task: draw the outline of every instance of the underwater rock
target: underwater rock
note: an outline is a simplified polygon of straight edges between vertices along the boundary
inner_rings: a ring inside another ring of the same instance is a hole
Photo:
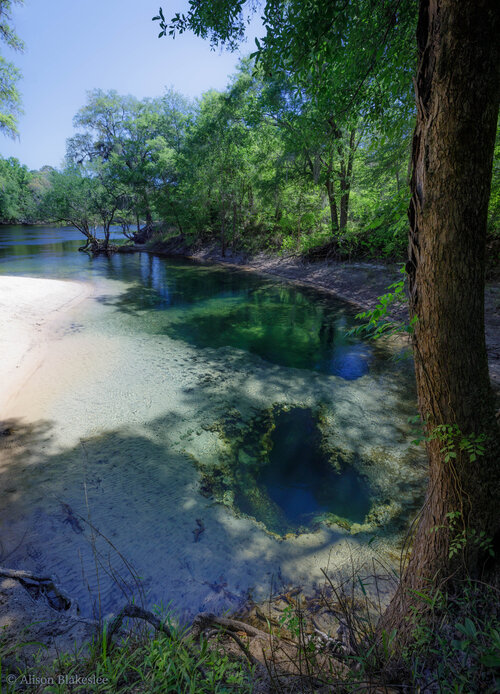
[[[230,451],[218,467],[197,465],[201,473],[200,491],[204,495],[213,497],[230,508],[235,514],[248,516],[264,526],[267,532],[282,537],[316,530],[325,520],[349,531],[353,522],[363,523],[372,506],[372,490],[353,464],[350,456],[332,446],[330,427],[331,422],[321,407],[312,408],[298,404],[286,404],[280,403],[259,412],[245,426],[237,418],[238,413],[232,412],[210,427],[210,431],[217,431]]]

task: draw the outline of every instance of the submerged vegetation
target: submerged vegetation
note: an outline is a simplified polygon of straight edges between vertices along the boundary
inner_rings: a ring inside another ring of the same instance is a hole
[[[246,427],[237,417],[229,416],[219,427],[231,452],[215,466],[205,466],[196,460],[201,473],[201,492],[226,505],[238,514],[243,513],[263,524],[266,530],[280,537],[289,533],[310,532],[320,521],[333,523],[350,530],[352,522],[362,524],[371,509],[369,486],[353,465],[344,459],[350,456],[328,445],[328,431],[322,432],[322,411],[314,412],[309,408],[296,405],[276,405],[256,416]]]

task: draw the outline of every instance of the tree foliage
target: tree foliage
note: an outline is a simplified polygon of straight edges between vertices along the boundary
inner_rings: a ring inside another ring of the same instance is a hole
[[[19,71],[12,62],[8,61],[4,56],[0,55],[0,131],[12,137],[17,135],[17,118],[20,112],[20,96],[17,85],[21,75]],[[22,4],[24,0],[0,0],[0,38],[11,50],[23,51],[24,44],[16,34],[11,23],[11,12],[14,4]]]

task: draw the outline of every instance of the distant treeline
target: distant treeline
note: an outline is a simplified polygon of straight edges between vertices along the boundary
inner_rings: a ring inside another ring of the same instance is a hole
[[[209,91],[194,103],[170,89],[160,98],[142,100],[99,90],[92,91],[74,119],[76,134],[68,140],[65,167],[59,171],[47,166],[32,172],[13,158],[0,159],[0,222],[60,222],[73,225],[85,234],[120,223],[127,233],[153,221],[161,220],[170,233],[249,250],[281,250],[304,252],[328,244],[344,255],[402,258],[407,244],[408,160],[415,115],[411,91],[403,80],[398,94],[390,93],[390,107],[368,102],[335,120],[324,98],[312,98],[293,86],[284,73],[274,78],[257,70],[250,60],[244,60],[225,92]],[[500,177],[498,166],[494,172],[489,229],[494,237],[500,214]]]

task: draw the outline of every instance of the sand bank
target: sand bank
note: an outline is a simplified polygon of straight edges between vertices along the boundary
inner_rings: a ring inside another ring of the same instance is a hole
[[[59,321],[64,313],[89,295],[91,289],[82,283],[11,276],[0,276],[0,417],[4,417],[9,402],[39,365],[50,341],[51,330]]]

